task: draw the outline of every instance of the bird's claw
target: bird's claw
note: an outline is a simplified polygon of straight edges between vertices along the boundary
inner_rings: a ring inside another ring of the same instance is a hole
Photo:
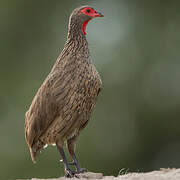
[[[75,170],[75,174],[79,174],[82,173],[87,172],[89,171],[85,168],[82,168],[78,169],[76,172]]]
[[[65,169],[65,177],[69,178],[73,178],[75,174],[75,172],[68,168],[69,169]]]
[[[82,175],[80,174],[87,172],[87,169],[83,168],[81,168],[81,169],[75,172],[74,177],[78,178],[79,179],[83,178],[82,177]]]
[[[72,171],[69,167],[68,169],[65,169],[65,177],[69,178],[73,178],[74,177],[79,178],[79,176],[78,175],[82,173],[87,172],[87,169],[83,168],[80,169],[76,171]]]

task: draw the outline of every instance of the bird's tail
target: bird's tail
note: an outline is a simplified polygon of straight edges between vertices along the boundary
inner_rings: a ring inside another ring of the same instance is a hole
[[[36,162],[37,157],[41,151],[44,147],[46,145],[41,141],[36,142],[32,147],[29,147],[31,156],[33,163],[37,163]]]
[[[37,153],[37,152],[32,149],[34,148],[30,148],[30,153],[33,163],[36,163],[36,159],[38,154]]]

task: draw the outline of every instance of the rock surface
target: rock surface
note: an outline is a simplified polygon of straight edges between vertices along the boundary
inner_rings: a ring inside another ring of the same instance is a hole
[[[180,169],[160,169],[159,171],[155,171],[144,173],[129,173],[122,175],[116,176],[118,177],[110,176],[103,176],[103,174],[101,173],[97,173],[89,172],[77,175],[77,177],[75,178],[71,178],[74,180],[80,179],[83,180],[92,179],[113,180],[180,180]],[[70,178],[60,177],[59,178],[41,179],[33,178],[28,180],[70,180]],[[21,179],[16,179],[19,180]]]

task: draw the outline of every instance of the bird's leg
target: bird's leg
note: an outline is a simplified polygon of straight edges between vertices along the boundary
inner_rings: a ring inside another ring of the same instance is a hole
[[[67,144],[69,152],[73,160],[73,162],[68,164],[73,165],[77,166],[76,167],[76,172],[75,173],[77,174],[85,172],[86,172],[88,171],[84,168],[81,168],[80,164],[75,154],[75,142],[76,138],[75,137],[70,139],[68,141],[67,139]]]
[[[56,145],[61,156],[62,156],[63,164],[64,162],[65,171],[65,175],[66,177],[70,177],[70,178],[74,177],[74,175],[75,173],[71,170],[67,161],[67,159],[65,155],[65,153],[63,149],[63,145],[61,145],[57,143],[56,144]]]

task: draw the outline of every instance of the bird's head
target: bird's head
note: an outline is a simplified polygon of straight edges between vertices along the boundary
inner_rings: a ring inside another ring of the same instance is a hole
[[[70,17],[70,24],[79,24],[82,28],[84,35],[86,35],[86,27],[89,21],[94,18],[99,17],[103,17],[105,16],[93,8],[89,6],[82,6],[80,7],[75,9],[72,13]]]

